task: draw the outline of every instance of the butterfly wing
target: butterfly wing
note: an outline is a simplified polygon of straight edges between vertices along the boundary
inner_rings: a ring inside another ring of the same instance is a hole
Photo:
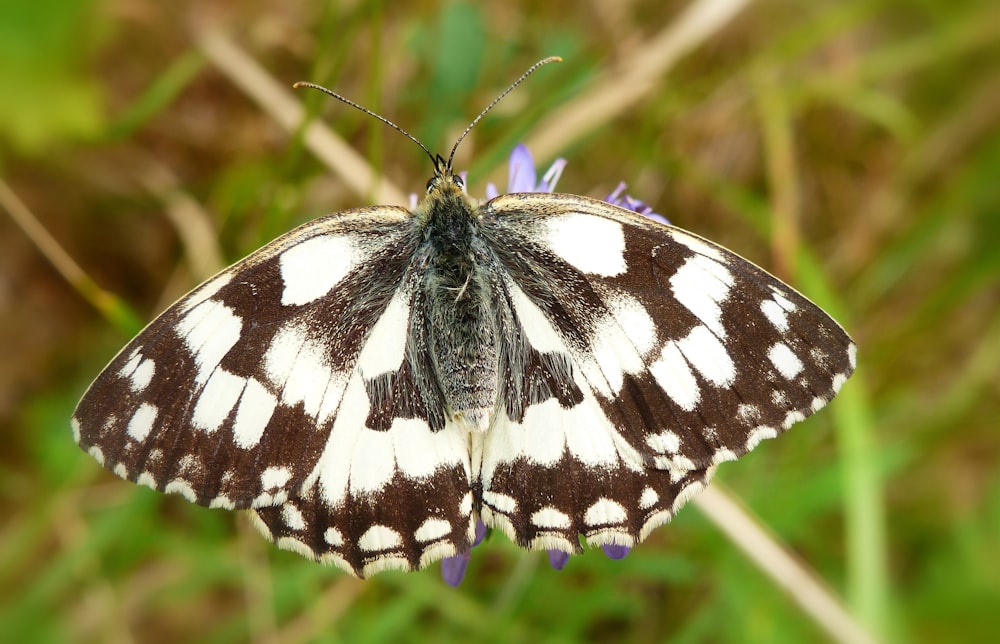
[[[496,198],[483,207],[484,230],[507,276],[510,305],[531,348],[569,362],[569,376],[553,374],[574,395],[540,400],[524,409],[511,409],[518,395],[501,394],[508,411],[499,415],[485,446],[482,470],[484,517],[523,545],[577,551],[579,533],[595,544],[631,545],[669,517],[694,487],[702,486],[716,464],[736,458],[827,404],[854,369],[855,345],[836,322],[792,288],[732,252],[675,227],[663,225],[601,201],[559,194],[512,194]]]
[[[84,395],[71,421],[78,444],[120,477],[209,506],[257,510],[265,530],[284,547],[330,561],[358,575],[389,567],[408,568],[466,547],[472,530],[468,451],[439,421],[443,407],[435,389],[415,380],[414,373],[427,373],[418,355],[406,351],[407,333],[422,316],[411,264],[419,235],[408,210],[383,207],[348,211],[312,221],[278,239],[201,285],[158,317],[117,355]],[[411,507],[428,499],[407,492],[415,478],[418,485],[437,485],[436,506]],[[432,423],[443,431],[429,432]]]

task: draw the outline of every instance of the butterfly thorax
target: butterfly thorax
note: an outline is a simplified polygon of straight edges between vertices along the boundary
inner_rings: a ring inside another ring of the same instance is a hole
[[[426,304],[424,326],[435,378],[446,403],[446,411],[450,419],[482,431],[488,428],[497,397],[499,365],[499,337],[494,295],[496,282],[491,260],[492,255],[479,234],[478,206],[449,175],[434,180],[426,198],[416,212],[423,234],[419,255],[423,269],[421,285]]]

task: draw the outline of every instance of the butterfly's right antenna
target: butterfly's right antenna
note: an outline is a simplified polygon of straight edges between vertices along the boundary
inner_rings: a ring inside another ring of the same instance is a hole
[[[459,146],[471,129],[498,103],[529,76],[540,67],[552,62],[562,62],[562,58],[558,56],[551,56],[537,62],[530,67],[515,81],[489,104],[482,111],[468,126],[458,138],[453,147],[447,161],[447,169],[451,169],[454,157]]]

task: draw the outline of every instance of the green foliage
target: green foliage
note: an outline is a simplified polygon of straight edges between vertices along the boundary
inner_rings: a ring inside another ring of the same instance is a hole
[[[103,102],[100,84],[88,71],[87,64],[94,52],[99,28],[111,26],[95,24],[93,2],[81,0],[52,0],[48,2],[23,2],[19,0],[1,0],[0,5],[0,87],[4,87],[4,98],[0,103],[0,136],[23,153],[39,153],[50,144],[65,138],[93,137],[103,128]]]
[[[443,585],[436,567],[418,574],[386,573],[364,583],[277,549],[258,538],[244,517],[198,507],[121,482],[74,446],[67,420],[84,387],[137,326],[194,284],[182,223],[165,216],[178,189],[206,211],[204,222],[228,262],[312,216],[367,204],[330,177],[297,133],[287,134],[198,46],[199,5],[0,0],[0,141],[7,184],[97,284],[65,285],[43,260],[54,258],[9,226],[0,237],[0,347],[0,422],[6,447],[0,451],[0,633],[9,641],[627,641],[817,641],[826,633],[692,506],[618,562],[591,550],[555,573],[541,553],[524,554],[497,533],[474,550],[467,578],[458,590]],[[1000,171],[1000,14],[994,0],[826,0],[808,3],[756,2],[661,77],[638,102],[597,129],[568,137],[562,190],[603,197],[619,180],[673,221],[776,270],[844,322],[859,344],[860,369],[831,407],[719,472],[717,477],[872,630],[888,641],[992,641],[1000,592],[1000,448],[998,442]],[[567,59],[538,73],[479,124],[465,145],[473,194],[506,179],[505,156],[545,118],[609,77],[641,65],[646,46],[676,19],[681,4],[656,2],[578,4],[556,2],[283,5],[220,15],[232,38],[283,84],[315,79],[379,111],[442,153],[473,116],[528,65],[549,54]],[[431,168],[416,147],[361,114],[316,95],[300,95],[314,113],[406,191],[421,192]],[[773,242],[789,203],[798,238],[790,248]],[[151,189],[156,168],[169,170],[173,185]]]

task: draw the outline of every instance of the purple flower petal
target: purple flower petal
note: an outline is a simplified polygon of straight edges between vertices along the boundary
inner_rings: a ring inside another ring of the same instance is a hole
[[[442,559],[441,570],[444,581],[451,586],[458,587],[464,578],[471,556],[471,550],[460,554]]]
[[[495,184],[488,182],[486,188],[486,195],[487,199],[492,199],[496,197],[500,194]]]
[[[662,223],[670,224],[665,217],[654,212],[651,206],[629,195],[621,196],[627,186],[624,182],[619,182],[614,191],[605,198],[605,201],[632,211]]]
[[[563,569],[570,557],[569,553],[558,550],[547,550],[550,565],[554,569],[558,571]]]
[[[533,192],[536,188],[536,171],[533,158],[527,147],[522,144],[518,144],[511,153],[509,161],[509,170],[508,193],[527,192]]]
[[[442,576],[445,582],[454,587],[458,586],[464,578],[471,556],[471,548],[480,544],[484,539],[488,532],[487,526],[481,521],[477,520],[475,527],[475,533],[474,540],[469,550],[454,556],[442,558]]]
[[[564,158],[557,158],[543,176],[542,180],[537,187],[537,191],[542,192],[553,192],[558,181],[561,176],[563,170],[568,163]]]
[[[484,539],[488,531],[487,527],[481,520],[477,520],[475,528],[475,537],[473,542],[472,547],[479,545]]]
[[[615,560],[623,559],[630,551],[630,547],[616,544],[606,544],[601,546],[604,553],[608,558]]]
[[[624,181],[620,181],[617,185],[613,192],[608,195],[604,200],[615,205],[622,205],[621,200],[621,193],[626,189],[627,185]]]

